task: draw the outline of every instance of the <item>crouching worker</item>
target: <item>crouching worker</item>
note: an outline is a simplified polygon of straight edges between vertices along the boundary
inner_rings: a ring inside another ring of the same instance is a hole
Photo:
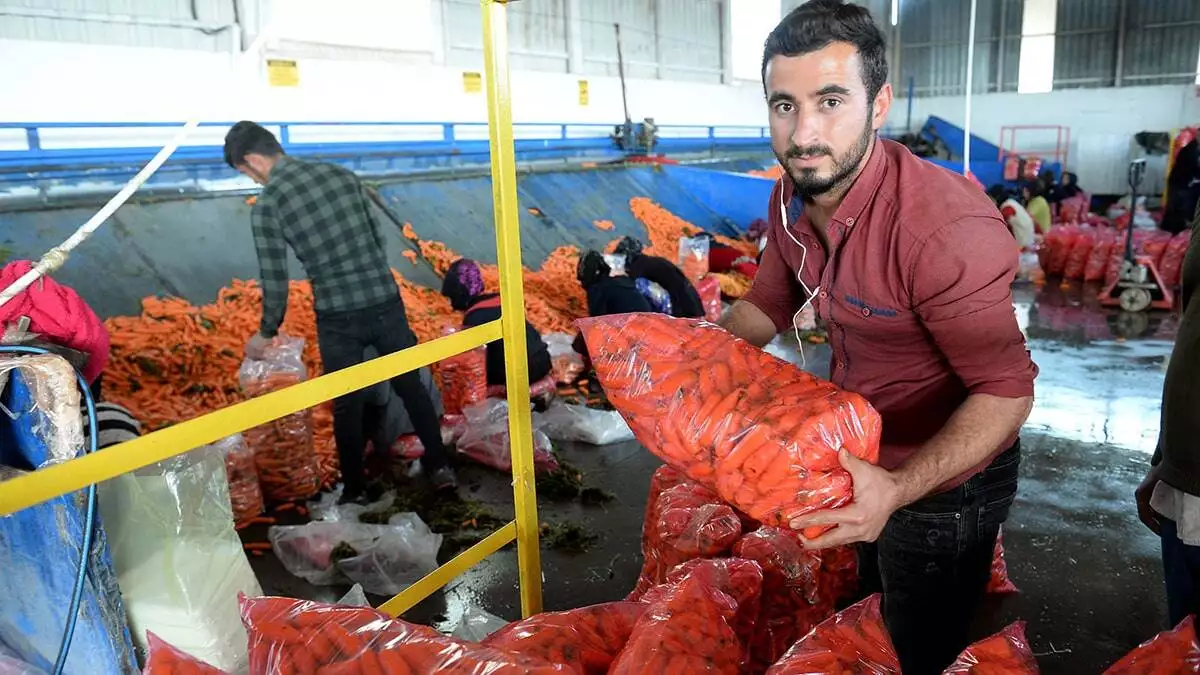
[[[588,301],[588,314],[592,317],[635,312],[653,312],[654,308],[638,288],[635,280],[627,276],[612,276],[610,267],[605,261],[603,255],[597,251],[591,249],[580,258],[577,267],[577,278],[586,293]],[[573,344],[574,350],[582,355],[590,366],[590,361],[582,335],[578,335]]]
[[[501,318],[501,301],[498,293],[485,293],[481,271],[477,263],[469,259],[462,258],[453,262],[445,275],[441,292],[449,299],[453,309],[464,312],[463,327],[468,328],[479,326]],[[551,371],[551,361],[548,346],[534,327],[526,320],[526,344],[529,380],[531,384],[546,377]],[[503,340],[495,340],[486,346],[487,381],[489,385],[505,385],[506,373]]]
[[[629,277],[646,279],[659,285],[666,290],[670,297],[673,317],[703,318],[705,314],[702,302],[696,289],[676,264],[664,258],[643,254],[641,242],[632,237],[624,237],[618,244],[615,250],[616,254],[626,256],[625,272]]]

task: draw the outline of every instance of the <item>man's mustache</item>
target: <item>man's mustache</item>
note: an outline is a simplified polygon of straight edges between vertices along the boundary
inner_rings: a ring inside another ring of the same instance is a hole
[[[793,145],[787,151],[785,157],[789,159],[798,159],[806,157],[825,156],[833,156],[833,150],[827,146],[821,145],[802,147]]]

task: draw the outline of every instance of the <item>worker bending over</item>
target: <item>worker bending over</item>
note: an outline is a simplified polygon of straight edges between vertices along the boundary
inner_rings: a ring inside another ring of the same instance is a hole
[[[1020,427],[1030,411],[1036,371],[1014,317],[1010,284],[1018,268],[1017,250],[1004,222],[983,191],[967,179],[913,156],[903,145],[877,138],[891,105],[884,38],[866,8],[836,0],[812,0],[787,15],[765,41],[762,70],[773,149],[785,173],[770,196],[768,241],[753,287],[721,323],[732,333],[760,346],[792,326],[793,318],[810,302],[830,333],[832,383],[866,397],[883,419],[879,467],[841,452],[840,461],[853,478],[854,500],[842,508],[819,511],[792,520],[791,527],[837,526],[805,544],[815,549],[859,543],[859,566],[865,592],[883,590],[883,614],[905,675],[939,674],[969,644],[968,628],[985,591],[995,540],[1017,490]]]
[[[625,272],[629,277],[643,278],[656,283],[666,290],[670,297],[673,317],[701,318],[705,316],[702,302],[695,288],[678,266],[664,258],[643,254],[641,242],[634,238],[626,236],[619,242],[614,252],[626,257]]]
[[[501,302],[499,293],[486,293],[481,271],[477,263],[469,259],[461,258],[452,263],[443,279],[442,294],[449,299],[453,310],[464,312],[463,328],[475,327],[501,319]],[[526,343],[529,383],[533,383],[546,377],[550,372],[552,364],[547,345],[536,329],[526,320]],[[506,385],[506,374],[504,345],[502,340],[496,340],[486,345],[487,381],[489,385]]]
[[[263,308],[259,332],[247,344],[247,356],[259,359],[277,333],[287,311],[288,289],[287,250],[289,245],[303,266],[312,284],[320,354],[326,373],[362,363],[366,347],[373,347],[384,356],[418,344],[406,318],[404,306],[386,257],[382,236],[372,215],[370,202],[357,175],[337,165],[286,157],[275,136],[256,123],[244,121],[233,125],[224,141],[225,162],[264,187],[251,214],[251,225],[262,276]],[[392,387],[402,400],[425,451],[421,466],[437,488],[455,488],[458,482],[448,462],[434,405],[416,369],[391,379]],[[366,392],[362,389],[334,399],[334,431],[344,484],[343,501],[362,500],[365,487],[363,409]]]
[[[590,250],[581,257],[577,265],[577,278],[586,293],[588,304],[588,315],[593,317],[636,312],[654,312],[650,302],[639,289],[635,280],[627,276],[612,276],[611,271],[602,254],[594,250]],[[583,335],[578,334],[573,344],[574,350],[589,360]]]

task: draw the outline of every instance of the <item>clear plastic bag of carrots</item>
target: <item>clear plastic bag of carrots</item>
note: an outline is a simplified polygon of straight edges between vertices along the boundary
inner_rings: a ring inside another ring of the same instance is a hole
[[[972,644],[944,671],[942,675],[1038,675],[1039,671],[1036,660],[1025,637],[1024,621],[1016,621],[996,634]]]
[[[846,609],[821,623],[791,647],[784,656],[767,671],[767,675],[825,675],[831,673],[853,673],[863,675],[897,675],[900,671],[898,660],[880,613],[880,594],[875,594]]]
[[[714,558],[728,553],[743,532],[740,517],[712,491],[693,481],[684,481],[665,490],[658,495],[652,510],[643,526],[643,551],[644,563],[638,587],[647,588],[665,582],[668,573],[680,564],[697,558]]]
[[[271,504],[310,498],[320,490],[321,476],[314,448],[311,411],[303,410],[246,431],[243,435],[246,444],[253,450],[259,482],[264,499]],[[239,384],[244,394],[251,398],[291,386],[307,379],[307,370],[303,360],[304,343],[302,339],[279,335],[267,349],[262,360],[245,359],[239,370]]]
[[[544,336],[552,362],[552,375],[557,383],[572,384],[582,375],[585,369],[585,364],[582,357],[573,347],[574,337],[562,332],[554,332]]]
[[[508,426],[508,403],[502,399],[486,399],[483,403],[468,407],[464,412],[466,422],[464,432],[457,442],[458,453],[481,464],[503,471],[511,471],[512,463]],[[549,438],[539,429],[533,429],[533,447],[535,470],[547,473],[557,470],[559,465]]]
[[[696,289],[701,299],[705,314],[705,319],[712,322],[719,321],[722,315],[721,288],[719,280],[716,276],[706,274],[699,280],[695,282]]]
[[[488,396],[487,368],[486,363],[486,347],[480,347],[442,360],[435,364],[433,369],[442,398],[445,414],[462,414],[465,408],[483,402]],[[444,334],[449,334],[455,331],[448,331]]]
[[[474,644],[443,636],[432,629],[391,618],[371,608],[342,606],[276,597],[243,598],[241,616],[249,634],[250,675],[298,675],[302,674],[343,675],[374,674],[400,675],[434,673],[449,675],[547,675],[573,673],[566,667],[509,651]]]
[[[867,461],[877,462],[881,427],[879,415],[862,397],[842,390],[756,348],[708,322],[649,313],[638,313],[579,319],[596,372],[612,404],[624,416],[638,439],[652,452],[698,482],[714,489],[722,499],[765,525],[786,526],[795,517],[818,509],[840,507],[852,498],[850,475],[841,468],[837,454],[840,447]]]
[[[757,615],[762,582],[761,568],[751,560],[731,559],[695,560],[679,567],[669,575],[668,582],[652,589],[642,598],[647,608],[634,627],[630,638],[608,671],[613,675],[652,673],[659,675],[678,675],[705,673],[737,675],[746,659],[746,643],[738,635],[747,633],[748,625]]]
[[[628,640],[635,624],[648,607],[642,603],[621,601],[606,603],[560,612],[546,612],[505,626],[482,641],[481,645],[499,648],[567,666],[580,675],[605,675]]]
[[[210,665],[174,647],[160,638],[151,631],[147,631],[148,650],[146,663],[141,675],[227,675],[225,671]]]
[[[989,580],[985,591],[990,594],[1003,595],[1017,593],[1018,589],[1009,577],[1005,557],[1005,551],[1002,539],[1002,529],[996,538]]]
[[[696,237],[680,237],[678,247],[678,254],[679,266],[690,281],[694,284],[700,281],[709,271],[709,263],[710,241],[707,237],[700,236]]]
[[[1194,616],[1188,616],[1175,628],[1161,633],[1140,645],[1105,671],[1104,675],[1181,675],[1187,673],[1200,673],[1200,642],[1197,638]]]
[[[241,434],[234,434],[213,444],[224,456],[232,510],[236,528],[240,529],[251,525],[253,520],[264,511],[264,501],[257,474],[254,451],[245,442]]]
[[[749,673],[762,673],[784,655],[796,640],[833,613],[833,601],[820,596],[818,586],[821,564],[821,553],[803,548],[795,532],[780,528],[764,527],[741,537],[731,551],[735,557],[756,561],[762,567],[764,577],[761,606],[749,644],[751,659]]]

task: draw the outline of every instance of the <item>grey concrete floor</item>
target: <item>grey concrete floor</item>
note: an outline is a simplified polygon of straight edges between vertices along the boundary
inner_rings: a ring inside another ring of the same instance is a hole
[[[1037,403],[1023,434],[1024,449],[1018,497],[1005,533],[1008,567],[1020,594],[989,600],[975,628],[980,638],[1017,619],[1026,621],[1028,635],[1044,674],[1097,673],[1166,625],[1157,539],[1137,521],[1132,495],[1146,468],[1157,435],[1160,392],[1174,329],[1174,317],[1153,315],[1145,326],[1102,310],[1094,304],[1095,289],[1050,287],[1039,291],[1019,287],[1015,292],[1017,315],[1041,372],[1037,384]],[[602,508],[540,502],[538,515],[545,521],[579,521],[602,537],[600,544],[584,555],[542,551],[545,607],[555,611],[625,597],[640,571],[640,531],[650,474],[661,463],[635,442],[603,447],[566,445],[560,455],[583,470],[588,483],[614,492],[617,500]],[[509,620],[520,616],[514,551],[510,548],[496,554],[405,615],[412,620],[451,627],[465,608],[474,604]],[[324,600],[337,599],[345,588],[315,588],[289,575],[269,556],[252,560],[266,592]],[[462,471],[465,493],[503,514],[511,514],[511,487],[506,475],[469,466]],[[805,346],[807,368],[821,375],[828,372],[828,349]],[[784,341],[780,353],[794,359],[798,354]]]

